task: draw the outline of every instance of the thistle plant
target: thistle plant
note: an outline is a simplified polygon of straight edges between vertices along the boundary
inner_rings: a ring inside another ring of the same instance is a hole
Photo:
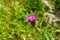
[[[35,26],[35,21],[37,20],[37,16],[33,14],[31,15],[29,15],[26,20],[26,21],[31,23],[32,26]]]

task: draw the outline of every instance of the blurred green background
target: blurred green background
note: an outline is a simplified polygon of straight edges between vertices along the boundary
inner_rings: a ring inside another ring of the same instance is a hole
[[[0,0],[0,40],[24,40],[24,39],[28,40],[30,39],[28,38],[33,38],[29,40],[33,40],[33,39],[36,40],[60,40],[60,26],[56,27],[54,27],[54,26],[44,22],[46,17],[46,16],[49,12],[45,4],[40,0]],[[37,22],[36,20],[35,24],[37,27],[36,29],[36,27],[31,25],[31,24],[26,22],[26,18],[31,14],[36,14],[38,17]],[[55,8],[55,12],[56,11],[60,10],[60,0],[49,0],[50,4]],[[59,30],[56,32],[54,31]]]

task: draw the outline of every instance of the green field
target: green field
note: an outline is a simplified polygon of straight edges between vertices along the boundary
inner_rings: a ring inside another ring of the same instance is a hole
[[[0,40],[25,40],[23,39],[28,40],[60,40],[60,26],[55,27],[53,24],[49,24],[48,22],[45,22],[45,20],[47,16],[47,14],[51,13],[48,11],[50,9],[44,4],[46,3],[44,3],[40,0],[0,0]],[[52,6],[53,7],[55,12],[60,10],[60,0],[49,0],[49,2]],[[31,25],[34,23],[26,22],[26,19],[29,15],[33,14],[37,15],[38,19],[37,17],[37,20],[36,20],[34,25]]]

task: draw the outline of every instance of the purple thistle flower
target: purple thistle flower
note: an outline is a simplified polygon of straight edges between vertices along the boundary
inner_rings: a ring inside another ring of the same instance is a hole
[[[35,22],[37,18],[37,16],[33,14],[33,15],[28,16],[26,20],[28,22]]]

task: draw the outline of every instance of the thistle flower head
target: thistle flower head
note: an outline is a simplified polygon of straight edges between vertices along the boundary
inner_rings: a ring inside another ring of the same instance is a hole
[[[29,22],[35,22],[37,18],[37,16],[35,15],[31,15],[27,17],[26,21]]]

